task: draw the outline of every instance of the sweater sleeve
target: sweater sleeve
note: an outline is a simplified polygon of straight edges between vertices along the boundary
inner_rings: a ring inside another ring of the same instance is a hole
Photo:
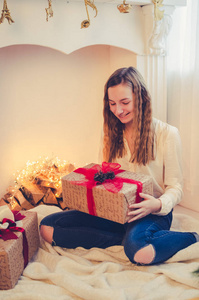
[[[182,163],[182,152],[181,141],[178,129],[172,126],[169,126],[168,133],[164,140],[163,147],[164,145],[163,154],[163,165],[164,163],[163,172],[164,192],[159,198],[162,203],[162,207],[160,212],[155,214],[160,215],[165,215],[169,213],[174,207],[174,206],[180,202],[182,197],[183,191],[183,186]]]

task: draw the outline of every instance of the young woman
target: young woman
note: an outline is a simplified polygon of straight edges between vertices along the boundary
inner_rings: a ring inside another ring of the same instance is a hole
[[[180,202],[182,194],[182,178],[181,145],[179,134],[177,129],[152,117],[151,104],[151,99],[142,77],[134,67],[117,69],[110,77],[105,85],[104,100],[104,126],[103,149],[103,160],[109,162],[118,162],[123,169],[150,175],[153,180],[154,196],[140,193],[143,200],[139,203],[131,205],[128,213],[129,221],[124,225],[73,210],[54,214],[46,217],[41,222],[40,229],[41,235],[45,240],[53,245],[69,248],[83,247],[88,249],[94,247],[104,248],[115,245],[123,245],[125,253],[131,262],[139,264],[152,264],[164,262],[180,250],[198,241],[199,237],[197,233],[170,231],[173,207]]]

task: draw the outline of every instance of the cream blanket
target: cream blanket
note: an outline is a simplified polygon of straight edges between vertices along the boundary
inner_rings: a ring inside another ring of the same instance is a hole
[[[88,250],[81,248],[70,250],[58,247],[53,247],[41,240],[40,248],[32,260],[25,269],[18,283],[13,290],[4,291],[0,291],[0,300],[50,300],[54,299],[65,300],[73,299],[78,300],[82,299],[89,300],[132,300],[136,299],[149,300],[179,300],[190,299],[199,297],[199,277],[193,275],[191,272],[199,268],[199,243],[194,244],[187,248],[179,252],[163,264],[152,266],[138,266],[130,263],[124,253],[122,246],[118,246],[110,247],[104,250],[95,248]],[[199,223],[197,220],[182,214],[174,214],[174,220],[171,228],[183,231],[195,231],[199,232]],[[44,216],[61,210],[56,207],[42,205],[33,209],[38,214],[39,222]]]

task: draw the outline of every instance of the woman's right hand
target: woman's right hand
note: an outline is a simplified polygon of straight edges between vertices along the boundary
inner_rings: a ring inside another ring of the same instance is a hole
[[[156,213],[160,211],[162,206],[161,200],[153,197],[153,196],[147,194],[141,193],[140,192],[140,197],[144,199],[144,200],[139,203],[136,203],[129,205],[129,210],[127,214],[128,217],[130,217],[128,221],[128,223],[129,223],[142,218],[152,213]]]

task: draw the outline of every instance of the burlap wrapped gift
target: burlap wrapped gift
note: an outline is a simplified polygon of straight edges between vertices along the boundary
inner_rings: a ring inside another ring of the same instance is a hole
[[[10,289],[14,287],[23,271],[25,266],[23,245],[24,241],[23,232],[12,231],[17,235],[18,239],[12,239],[4,241],[3,239],[0,239],[0,289],[3,290]],[[21,226],[25,231],[25,235],[27,240],[26,257],[26,264],[33,256],[39,246],[39,238],[38,227],[37,212],[19,212],[26,217],[21,220]]]
[[[128,209],[128,205],[142,200],[138,195],[140,191],[147,194],[153,195],[153,187],[152,178],[146,175],[133,173],[133,172],[121,170],[119,164],[110,164],[104,163],[100,166],[92,163],[82,168],[76,170],[67,175],[62,178],[62,191],[63,201],[66,206],[71,209],[74,209],[123,224],[128,221],[127,213]],[[101,185],[101,181],[96,183],[96,176],[101,177],[108,173],[114,173],[115,178],[107,178]],[[120,190],[117,189],[122,181],[122,186]],[[114,165],[117,165],[117,170],[114,170]],[[87,174],[87,170],[89,170],[89,174]],[[104,170],[100,172],[101,168]],[[113,166],[113,171],[111,171]]]

